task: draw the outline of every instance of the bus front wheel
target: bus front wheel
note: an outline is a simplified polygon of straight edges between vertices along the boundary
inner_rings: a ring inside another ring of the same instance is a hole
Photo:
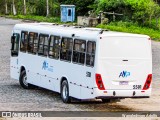
[[[27,71],[23,70],[20,75],[19,82],[21,86],[25,89],[29,89],[30,85],[31,84],[27,83],[27,77],[26,72]]]
[[[61,85],[61,97],[63,102],[66,103],[70,103],[71,101],[71,99],[69,95],[69,89],[67,80],[64,80]]]

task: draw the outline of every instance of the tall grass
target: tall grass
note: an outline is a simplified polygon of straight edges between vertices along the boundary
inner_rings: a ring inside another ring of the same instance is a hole
[[[158,41],[160,41],[160,30],[158,30],[151,28],[139,26],[137,25],[139,24],[127,22],[123,22],[119,21],[121,22],[111,22],[111,23],[106,25],[100,24],[96,27],[100,28],[107,29],[114,31],[125,32],[132,33],[143,34],[147,35],[151,37],[151,39]]]

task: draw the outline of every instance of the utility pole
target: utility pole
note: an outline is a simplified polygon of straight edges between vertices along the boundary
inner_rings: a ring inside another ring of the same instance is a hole
[[[5,12],[6,16],[8,13],[8,9],[7,0],[5,0]]]
[[[24,15],[26,15],[26,0],[24,0]]]
[[[46,10],[47,13],[46,15],[48,18],[49,14],[49,4],[48,0],[46,0],[46,4],[47,12]]]
[[[13,15],[14,15],[18,14],[16,12],[15,3],[14,5],[14,0],[12,1],[13,3]]]

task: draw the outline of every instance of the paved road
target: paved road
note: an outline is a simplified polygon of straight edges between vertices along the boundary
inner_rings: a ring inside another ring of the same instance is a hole
[[[61,100],[60,95],[51,91],[45,90],[40,88],[29,90],[25,90],[21,88],[18,82],[19,81],[12,80],[10,77],[9,69],[10,55],[10,41],[11,31],[14,25],[14,24],[22,22],[19,20],[14,20],[2,18],[0,16],[0,111],[9,111],[13,110],[18,111],[32,111],[36,110],[40,111],[41,110],[48,111],[52,110],[53,111],[102,111],[100,110],[107,111],[123,111],[144,110],[160,110],[160,94],[159,90],[160,82],[160,43],[158,42],[152,42],[153,48],[153,95],[148,99],[127,99],[120,101],[122,102],[114,103],[104,103],[92,101],[93,102],[75,102],[71,104],[64,104]]]

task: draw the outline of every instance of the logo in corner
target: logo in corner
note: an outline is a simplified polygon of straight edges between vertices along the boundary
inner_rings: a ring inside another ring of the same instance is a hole
[[[11,112],[2,112],[2,117],[5,118],[11,118],[12,117]]]
[[[121,77],[125,78],[129,76],[130,76],[130,72],[124,71],[122,71],[121,73],[120,71],[119,78]]]

